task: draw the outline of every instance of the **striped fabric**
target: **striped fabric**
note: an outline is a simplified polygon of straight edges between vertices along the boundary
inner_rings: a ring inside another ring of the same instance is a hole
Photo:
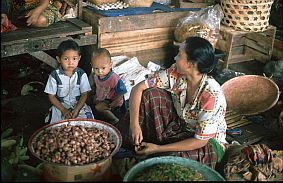
[[[178,117],[172,101],[170,93],[165,90],[157,88],[149,88],[143,92],[141,103],[140,112],[139,118],[141,127],[143,132],[143,137],[145,142],[150,142],[158,144],[163,144],[170,143],[182,140],[186,138],[193,137],[194,133],[187,130],[184,120]],[[166,153],[166,155],[174,155],[192,159],[198,161],[207,165],[214,169],[217,160],[217,156],[215,152],[212,145],[208,143],[207,145],[201,148],[196,150],[177,152]],[[120,130],[123,137],[123,147],[132,149],[129,134],[129,112],[121,122],[119,122],[118,129]]]

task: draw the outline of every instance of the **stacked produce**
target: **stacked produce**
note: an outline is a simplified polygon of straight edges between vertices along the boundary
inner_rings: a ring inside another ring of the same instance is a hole
[[[116,146],[110,139],[109,132],[103,129],[99,129],[95,127],[87,127],[76,125],[63,124],[63,125],[47,129],[46,129],[39,135],[34,139],[33,144],[33,148],[35,153],[40,158],[49,162],[67,165],[82,165],[91,163],[108,158]]]

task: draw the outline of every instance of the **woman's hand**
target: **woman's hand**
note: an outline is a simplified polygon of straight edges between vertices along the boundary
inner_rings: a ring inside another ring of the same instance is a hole
[[[141,143],[143,139],[142,131],[140,125],[138,124],[136,125],[130,125],[131,137],[132,137],[133,145],[137,145],[141,144]]]
[[[25,17],[27,18],[27,26],[33,25],[37,23],[40,15],[41,15],[42,11],[40,8],[36,8],[30,11],[29,12]]]
[[[148,155],[156,153],[158,153],[159,145],[154,144],[152,143],[142,142],[139,146],[135,146],[135,152],[140,155]]]
[[[44,26],[42,22],[41,21],[43,20],[40,20],[41,23],[39,23],[39,18],[40,18],[40,16],[45,9],[49,6],[49,0],[40,0],[40,4],[35,8],[29,12],[28,13],[25,17],[27,18],[27,26],[28,26],[32,25],[39,26],[39,25],[40,24],[40,26]],[[44,22],[46,21],[45,19]]]

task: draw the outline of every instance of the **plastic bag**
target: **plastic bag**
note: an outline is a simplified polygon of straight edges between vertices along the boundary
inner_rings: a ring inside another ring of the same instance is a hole
[[[218,39],[220,27],[220,24],[223,17],[224,16],[221,8],[219,4],[218,4],[214,6],[209,6],[206,8],[196,11],[189,12],[189,14],[185,17],[179,20],[179,23],[178,23],[174,33],[175,39],[178,42],[183,42],[185,41],[187,37],[196,36],[198,36],[207,39],[212,45],[215,48],[216,43]]]

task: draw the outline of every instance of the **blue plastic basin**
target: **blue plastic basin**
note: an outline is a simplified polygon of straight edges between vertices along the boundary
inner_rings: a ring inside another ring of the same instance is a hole
[[[145,160],[140,162],[131,168],[126,174],[123,179],[123,181],[127,182],[129,181],[133,181],[138,173],[143,172],[150,167],[156,164],[176,163],[177,164],[182,165],[197,171],[202,174],[205,179],[205,180],[212,181],[225,181],[225,179],[217,172],[206,165],[193,160],[176,156],[163,156],[159,157],[156,157],[148,159]]]

